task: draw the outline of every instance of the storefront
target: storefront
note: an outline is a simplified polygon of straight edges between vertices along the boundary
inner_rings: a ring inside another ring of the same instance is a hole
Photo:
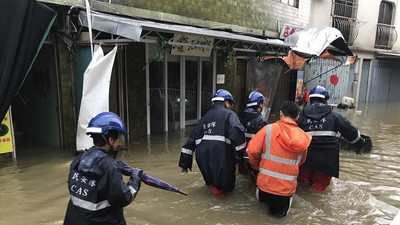
[[[94,35],[94,43],[105,45],[115,44],[121,46],[117,54],[118,64],[126,65],[117,71],[118,80],[126,80],[126,83],[122,82],[115,88],[123,90],[116,93],[121,106],[113,111],[123,116],[124,120],[128,121],[129,130],[132,130],[132,126],[143,127],[142,121],[136,119],[143,118],[143,108],[145,108],[146,134],[165,132],[175,129],[183,129],[187,126],[194,125],[208,109],[211,105],[211,98],[216,89],[222,87],[230,88],[227,81],[221,81],[217,86],[217,73],[227,78],[220,65],[226,63],[219,60],[218,49],[229,47],[229,50],[234,54],[229,56],[233,58],[240,55],[256,55],[256,53],[262,51],[267,54],[276,55],[286,55],[289,46],[278,40],[261,39],[228,32],[188,26],[140,20],[96,12],[92,12],[91,18]],[[88,27],[86,11],[78,12],[80,26]],[[135,83],[141,83],[140,89]],[[235,88],[236,83],[231,88]]]

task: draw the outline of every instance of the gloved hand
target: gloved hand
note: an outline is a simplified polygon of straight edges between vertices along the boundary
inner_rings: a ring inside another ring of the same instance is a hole
[[[126,176],[131,176],[132,172],[133,172],[133,168],[122,161],[120,160],[118,161],[117,162],[117,163],[120,169],[122,174]]]
[[[143,173],[143,170],[142,170],[138,168],[132,168],[131,166],[132,170],[132,171],[130,175],[132,177],[137,177],[141,178]]]
[[[355,153],[358,155],[360,155],[363,147],[364,147],[365,143],[365,139],[361,137],[354,145],[356,148]]]
[[[191,155],[186,154],[182,153],[181,153],[179,162],[178,166],[182,168],[182,173],[187,173],[189,169],[191,172],[192,168],[193,156]]]

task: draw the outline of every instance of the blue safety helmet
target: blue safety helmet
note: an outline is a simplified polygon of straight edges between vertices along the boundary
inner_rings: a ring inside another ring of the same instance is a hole
[[[315,87],[310,90],[309,98],[321,98],[327,100],[329,99],[329,94],[327,90],[323,87],[319,85]]]
[[[234,103],[234,101],[233,97],[230,92],[227,92],[229,91],[223,89],[219,89],[213,96],[211,101],[213,102],[218,101],[231,101],[229,102]]]
[[[261,93],[260,93],[256,91],[252,91],[254,92],[251,92],[247,100],[247,107],[257,106],[266,99],[265,98]]]
[[[111,130],[115,130],[121,133],[127,134],[125,133],[127,133],[125,124],[124,123],[120,117],[114,113],[110,112],[102,112],[95,116],[95,117],[91,119],[86,130],[86,135],[93,134],[104,134],[108,131]]]

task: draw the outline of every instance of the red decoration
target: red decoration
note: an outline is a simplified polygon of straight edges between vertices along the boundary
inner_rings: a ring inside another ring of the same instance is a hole
[[[331,84],[336,85],[339,81],[339,77],[336,75],[332,75],[331,74],[330,79]]]

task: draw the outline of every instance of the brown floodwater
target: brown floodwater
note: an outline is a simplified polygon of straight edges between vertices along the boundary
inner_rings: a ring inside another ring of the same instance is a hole
[[[167,135],[155,135],[151,137],[134,139],[127,150],[121,150],[118,158],[135,167],[142,168],[145,172],[162,179],[188,193],[186,196],[154,188],[143,184],[135,201],[124,209],[127,224],[171,225],[196,224],[222,225],[231,224],[360,224],[390,224],[400,209],[400,103],[369,103],[360,105],[356,110],[340,110],[360,131],[372,138],[373,148],[371,152],[358,155],[350,151],[342,150],[340,156],[340,179],[335,179],[325,193],[313,193],[305,186],[299,185],[289,214],[284,218],[275,218],[268,215],[267,207],[255,199],[255,183],[246,176],[238,175],[235,189],[227,199],[219,199],[211,194],[211,189],[205,185],[196,163],[193,164],[193,171],[183,175],[177,165],[181,147],[185,142],[192,128],[188,128],[182,132],[171,132]],[[15,162],[6,157],[0,157],[0,224],[62,224],[69,197],[66,180],[70,162],[73,157],[69,152],[34,144],[27,145],[28,141],[17,144],[17,158]]]

